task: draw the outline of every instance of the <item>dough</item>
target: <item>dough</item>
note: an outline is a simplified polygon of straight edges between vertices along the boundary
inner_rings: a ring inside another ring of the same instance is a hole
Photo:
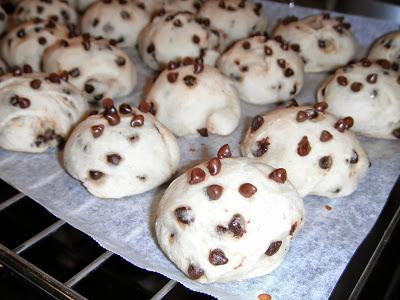
[[[113,44],[118,44],[119,47],[133,47],[136,45],[139,33],[149,21],[149,16],[145,10],[133,2],[112,0],[108,1],[99,1],[90,6],[85,12],[82,18],[81,25],[82,32],[88,33],[95,37],[102,37],[108,40]]]
[[[165,67],[168,62],[186,57],[201,57],[207,65],[214,65],[223,48],[223,38],[220,32],[211,28],[208,21],[197,18],[190,12],[174,12],[155,17],[150,24],[147,25],[140,34],[139,39],[139,52],[144,62],[153,69],[157,69]]]
[[[224,135],[228,135],[234,131],[238,125],[240,120],[240,104],[238,94],[231,81],[212,66],[203,65],[199,60],[186,59],[179,68],[178,63],[171,63],[159,76],[153,85],[146,98],[140,107],[146,110],[152,110],[158,120],[162,123],[178,136],[190,136],[197,135],[208,136],[208,133]]]
[[[64,152],[64,164],[67,171],[71,176],[81,181],[90,193],[100,198],[119,198],[142,193],[152,189],[164,183],[176,171],[179,161],[179,150],[177,142],[174,136],[150,114],[145,114],[127,105],[120,106],[119,114],[110,99],[104,99],[105,110],[102,114],[90,116],[75,128],[66,144]]]
[[[40,65],[44,51],[48,47],[52,45],[61,39],[66,39],[69,37],[70,33],[69,29],[64,25],[59,24],[52,21],[41,21],[37,22],[33,21],[29,21],[11,29],[3,39],[1,45],[1,54],[10,66],[21,66],[28,64],[32,67],[34,71],[40,71]]]
[[[314,107],[306,106],[282,108],[271,111],[262,116],[255,116],[240,147],[244,156],[257,158],[261,161],[274,167],[281,167],[286,169],[288,178],[302,197],[311,194],[331,198],[343,197],[350,194],[356,189],[361,178],[365,176],[369,165],[369,161],[365,152],[353,133],[348,130],[353,124],[352,118],[348,117],[339,120],[324,111],[326,107],[326,102],[314,104]]]
[[[305,72],[321,72],[333,70],[342,65],[345,65],[354,58],[356,52],[357,46],[355,38],[350,30],[351,24],[344,21],[343,17],[331,18],[329,14],[322,14],[308,17],[304,19],[300,20],[293,16],[285,18],[277,27],[272,34],[275,36],[279,36],[291,43],[299,45],[299,50],[305,66]]]
[[[77,14],[74,8],[61,0],[22,0],[18,5],[15,10],[13,17],[17,23],[23,23],[30,20],[50,20],[67,24],[71,23],[76,24],[78,19]]]
[[[158,243],[168,258],[172,260],[189,278],[205,283],[241,280],[264,275],[271,272],[280,265],[289,249],[290,243],[302,224],[304,212],[303,202],[285,177],[285,170],[273,168],[255,160],[247,158],[213,158],[189,170],[172,182],[159,203],[155,226]]]
[[[226,52],[219,58],[217,65],[221,72],[230,77],[233,81],[240,94],[240,98],[247,102],[254,104],[266,104],[290,99],[299,93],[303,85],[304,69],[302,61],[298,53],[293,50],[290,45],[280,40],[268,40],[262,36],[257,36],[238,41]],[[293,49],[297,50],[296,45]]]
[[[267,17],[262,7],[262,3],[252,3],[251,1],[235,0],[207,0],[201,7],[198,14],[200,17],[208,19],[214,27],[224,32],[226,36],[226,46],[229,46],[234,41],[257,34],[261,34],[265,32],[267,28]]]
[[[392,64],[391,66],[394,71],[399,71],[400,59],[400,31],[396,31],[385,35],[380,38],[374,43],[369,52],[368,57],[371,60],[389,60]]]
[[[9,150],[37,153],[46,151],[50,147],[52,147],[63,141],[69,133],[71,128],[87,113],[88,109],[87,101],[83,97],[80,91],[71,84],[62,80],[55,74],[33,73],[23,73],[20,68],[15,68],[13,73],[9,73],[0,77],[0,147]]]
[[[59,73],[65,70],[69,75],[69,81],[75,85],[84,92],[93,104],[106,97],[122,97],[127,95],[132,91],[136,84],[137,80],[136,70],[132,61],[124,51],[117,47],[110,45],[106,40],[96,40],[91,38],[87,35],[83,35],[54,45],[45,51],[43,59],[43,69],[48,72],[55,72]]]
[[[400,75],[394,71],[390,70],[390,62],[386,61],[381,65],[376,64],[366,59],[358,63],[339,69],[329,78],[323,83],[318,92],[317,96],[319,101],[325,101],[329,104],[328,111],[340,118],[349,115],[355,120],[354,131],[364,135],[377,138],[394,139],[400,139]]]

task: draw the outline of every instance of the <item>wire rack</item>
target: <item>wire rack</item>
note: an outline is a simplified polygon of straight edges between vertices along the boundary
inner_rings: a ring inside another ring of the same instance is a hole
[[[127,271],[115,270],[118,281],[124,280],[133,286],[119,293],[133,292],[134,299],[215,299],[208,296],[188,290],[174,280],[170,280],[161,275],[137,268],[111,252],[103,249],[88,236],[73,228],[62,220],[56,218],[35,202],[24,194],[1,182],[0,187],[2,194],[0,198],[0,270],[6,268],[43,291],[44,295],[59,299],[65,299],[108,298],[107,293],[114,295],[119,286],[105,288],[107,294],[90,294],[94,290],[104,291],[103,285],[108,284],[93,275],[109,263],[122,265]],[[48,239],[55,237],[66,245],[74,247],[70,252],[75,252],[80,256],[85,257],[82,262],[75,263],[68,258],[62,257],[60,262],[54,261],[55,251]],[[86,286],[82,282],[93,276],[92,288],[86,289],[78,286]],[[15,224],[26,224],[20,230],[16,229]],[[75,264],[73,268],[63,268],[71,264]],[[0,272],[0,281],[3,279]],[[44,268],[37,266],[42,264]],[[73,273],[76,268],[80,269]],[[44,263],[47,259],[48,263]]]

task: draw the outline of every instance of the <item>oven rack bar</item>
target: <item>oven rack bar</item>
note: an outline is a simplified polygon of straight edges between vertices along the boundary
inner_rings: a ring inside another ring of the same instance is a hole
[[[24,278],[32,283],[36,286],[55,298],[60,299],[82,300],[86,298],[73,289],[75,285],[109,259],[114,254],[107,250],[101,255],[86,266],[76,274],[64,283],[59,281],[30,262],[19,255],[20,254],[45,238],[54,233],[67,223],[60,219],[30,238],[12,250],[6,247],[0,243],[0,263],[5,265]],[[177,282],[173,280],[169,280],[150,300],[159,300],[164,298],[175,286]],[[4,210],[27,196],[23,193],[19,193],[0,203],[0,211]]]

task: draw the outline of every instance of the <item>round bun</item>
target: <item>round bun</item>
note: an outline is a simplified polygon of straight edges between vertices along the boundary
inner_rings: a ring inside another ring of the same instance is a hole
[[[286,43],[280,40],[269,40],[262,36],[257,36],[238,41],[226,52],[221,56],[217,63],[218,67],[222,73],[230,77],[233,81],[240,94],[241,99],[247,102],[255,104],[266,104],[290,99],[299,93],[303,85],[304,69],[302,61],[299,55]]]
[[[214,158],[189,170],[172,182],[159,203],[155,226],[158,243],[169,259],[190,278],[203,283],[222,282],[247,279],[268,274],[280,265],[289,249],[293,237],[301,226],[304,214],[303,203],[291,184],[282,180],[276,180],[276,174],[284,173],[283,169],[275,169],[255,160],[244,158],[226,158],[221,160]]]
[[[34,20],[41,20],[45,21],[50,20],[57,22],[68,24],[69,23],[76,24],[78,17],[75,9],[63,0],[49,0],[45,1],[41,0],[22,0],[17,6],[13,15],[13,19],[18,23],[23,23],[27,21]]]
[[[201,17],[207,19],[211,22],[211,25],[225,33],[226,41],[225,45],[229,46],[232,42],[257,34],[263,34],[267,28],[267,17],[262,7],[262,3],[253,3],[249,1],[237,0],[207,0],[201,7],[198,14]]]
[[[147,13],[143,8],[139,7],[137,3],[131,2],[123,2],[115,0],[113,1],[101,2],[96,2],[87,9],[84,14],[81,21],[81,26],[82,32],[88,33],[95,37],[101,37],[108,40],[113,44],[117,44],[121,47],[133,47],[136,45],[139,33],[149,21],[149,17]]]
[[[318,92],[317,96],[319,101],[325,101],[329,104],[328,111],[340,118],[349,115],[355,120],[354,131],[364,135],[377,138],[394,139],[400,139],[400,77],[397,72],[390,70],[390,62],[383,59],[381,65],[371,63],[368,59],[361,62],[339,69],[329,78],[323,83]]]
[[[147,25],[140,34],[139,39],[139,52],[144,62],[153,69],[163,68],[169,61],[178,60],[187,57],[201,57],[205,64],[214,65],[222,50],[223,46],[223,41],[222,34],[215,30],[211,29],[208,22],[197,18],[190,12],[177,12],[175,13],[168,13],[164,15],[155,17],[150,24]]]
[[[8,18],[6,13],[2,7],[0,5],[0,35],[4,32],[5,32],[7,25]]]
[[[367,57],[371,60],[380,60],[384,59],[390,61],[392,64],[392,68],[397,71],[399,70],[400,60],[400,31],[396,31],[385,35],[379,38],[372,46]]]
[[[349,117],[339,120],[328,113],[323,112],[326,107],[326,102],[321,102],[313,106],[290,107],[278,109],[269,112],[262,116],[256,116],[247,132],[244,140],[241,145],[241,151],[244,156],[255,158],[274,167],[281,167],[286,169],[288,178],[301,196],[312,195],[334,198],[346,196],[350,194],[356,189],[361,178],[368,172],[369,161],[365,152],[353,133],[347,130],[353,125],[353,120]]]
[[[92,115],[79,124],[72,133],[66,144],[64,152],[64,164],[67,171],[71,176],[82,182],[90,193],[100,198],[118,198],[143,193],[160,185],[170,178],[177,168],[179,161],[179,149],[175,137],[160,123],[151,114],[145,114],[127,105],[120,106],[120,115],[109,99],[104,99],[105,111],[100,115]]]
[[[90,38],[88,34],[65,41],[61,41],[46,49],[43,58],[43,69],[47,72],[53,72],[60,73],[67,70],[69,77],[69,81],[83,91],[93,104],[104,98],[107,97],[122,97],[127,95],[132,91],[136,84],[137,80],[136,70],[132,61],[124,51],[117,47],[113,46],[105,40],[97,40]]]
[[[350,30],[351,24],[344,21],[342,17],[334,18],[330,18],[329,14],[311,16],[299,21],[296,17],[288,17],[281,21],[272,35],[281,37],[290,43],[298,45],[300,53],[304,63],[305,72],[320,72],[329,71],[335,69],[339,66],[344,65],[354,58],[357,48],[356,40]]]
[[[208,136],[208,133],[223,135],[227,135],[233,132],[239,124],[240,116],[240,103],[238,94],[231,81],[219,72],[216,68],[199,63],[190,59],[185,59],[180,67],[178,63],[170,63],[168,67],[159,76],[153,85],[141,107],[152,111],[160,122],[169,128],[172,132],[178,136],[190,136],[197,135]]]
[[[62,80],[55,74],[33,73],[27,74],[23,74],[21,69],[14,69],[14,74],[8,73],[0,78],[0,119],[2,120],[0,124],[0,147],[9,150],[37,153],[46,151],[49,147],[53,147],[63,140],[69,133],[71,128],[87,113],[88,109],[87,101],[83,97],[80,91],[71,84]]]
[[[10,66],[22,66],[27,64],[31,66],[34,71],[40,71],[40,66],[43,54],[46,48],[52,45],[61,39],[68,39],[70,32],[66,26],[51,21],[43,22],[29,21],[14,28],[10,31],[7,34],[4,38],[1,45],[1,54]]]

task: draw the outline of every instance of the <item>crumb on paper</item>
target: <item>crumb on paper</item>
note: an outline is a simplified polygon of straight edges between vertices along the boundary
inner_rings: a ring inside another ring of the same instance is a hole
[[[258,294],[258,299],[261,300],[270,300],[272,299],[271,295],[264,293],[259,295]]]
[[[327,211],[331,211],[332,209],[333,208],[329,205],[326,205],[324,206]]]

